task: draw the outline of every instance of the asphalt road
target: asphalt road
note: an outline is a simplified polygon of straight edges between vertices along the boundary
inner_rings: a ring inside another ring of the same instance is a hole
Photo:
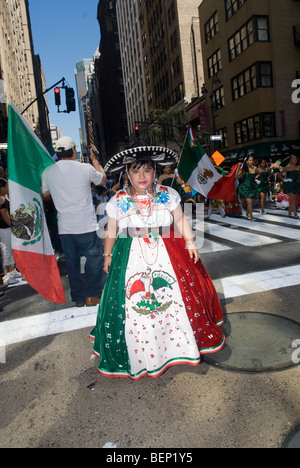
[[[289,432],[300,423],[299,367],[296,363],[280,369],[276,369],[276,348],[270,350],[274,360],[274,370],[245,372],[228,369],[206,360],[199,367],[175,366],[156,379],[145,377],[136,383],[126,379],[104,378],[97,373],[97,360],[92,354],[92,344],[88,337],[97,310],[91,307],[88,315],[78,321],[78,329],[68,331],[65,324],[77,318],[73,316],[56,322],[57,331],[50,327],[40,332],[39,326],[55,313],[55,317],[64,316],[73,305],[69,300],[65,306],[55,305],[44,300],[25,283],[6,290],[2,303],[4,309],[0,314],[0,340],[5,341],[4,330],[20,329],[20,341],[0,347],[1,403],[0,448],[104,448],[127,449],[150,448],[154,450],[165,448],[185,452],[193,448],[280,448]],[[255,223],[236,223],[227,217],[224,221],[219,215],[213,215],[206,225],[206,242],[203,247],[201,257],[217,288],[226,320],[230,322],[233,313],[259,313],[291,320],[296,324],[300,324],[299,291],[300,277],[298,268],[300,264],[300,223],[288,220],[284,213],[273,212],[267,221],[260,219]],[[64,263],[62,259],[59,263],[66,295],[68,299],[68,282],[65,276]],[[24,336],[21,332],[32,323],[31,336]],[[257,245],[244,245],[257,239]],[[231,229],[232,236],[223,234]],[[241,238],[241,243],[231,240]],[[215,229],[221,229],[219,236]],[[297,351],[290,347],[290,353]]]

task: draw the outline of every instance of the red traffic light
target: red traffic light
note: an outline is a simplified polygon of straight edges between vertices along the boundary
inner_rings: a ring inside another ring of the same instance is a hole
[[[55,105],[60,106],[61,104],[60,92],[60,88],[58,87],[57,86],[54,90],[55,98]]]

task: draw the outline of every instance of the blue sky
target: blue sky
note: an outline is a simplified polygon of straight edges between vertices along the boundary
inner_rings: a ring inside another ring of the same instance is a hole
[[[64,77],[69,85],[76,91],[75,76],[74,70],[77,62],[85,58],[92,58],[100,42],[100,30],[97,18],[97,9],[99,0],[29,0],[29,8],[35,54],[40,56],[46,80],[47,89]],[[78,111],[69,113],[57,113],[57,109],[54,103],[54,91],[50,90],[47,94],[47,99],[51,124],[61,127],[64,136],[71,136],[76,142],[80,150],[79,121]],[[61,110],[65,109],[64,102],[64,91],[61,92],[62,102]]]

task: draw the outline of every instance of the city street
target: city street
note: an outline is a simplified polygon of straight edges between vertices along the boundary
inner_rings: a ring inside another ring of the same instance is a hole
[[[201,259],[213,280],[221,301],[225,318],[224,331],[227,336],[227,346],[215,355],[207,355],[199,367],[175,366],[156,379],[145,377],[136,382],[125,379],[104,378],[97,371],[97,359],[92,353],[92,343],[88,336],[95,323],[97,307],[74,308],[69,298],[68,284],[63,257],[58,262],[68,303],[63,306],[47,302],[25,283],[6,288],[1,303],[3,310],[0,314],[0,376],[1,402],[0,447],[60,448],[168,448],[185,450],[190,448],[280,448],[291,431],[300,424],[300,397],[299,390],[300,368],[300,320],[299,297],[300,273],[300,220],[287,218],[287,213],[270,206],[266,215],[255,212],[256,221],[251,223],[248,219],[223,218],[216,212],[204,224],[205,235],[203,246],[201,232],[197,237]],[[201,229],[202,224],[197,221],[196,228]]]

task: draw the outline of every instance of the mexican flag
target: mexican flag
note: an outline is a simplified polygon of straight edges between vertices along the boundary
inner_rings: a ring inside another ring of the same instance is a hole
[[[179,173],[184,180],[191,186],[194,191],[198,192],[207,198],[220,199],[227,201],[231,201],[234,196],[234,182],[237,165],[233,167],[229,175],[224,176],[217,170],[200,144],[195,138],[194,134],[191,128],[189,128],[187,135],[186,141],[178,168]]]
[[[40,293],[47,300],[57,303],[65,303],[65,297],[60,275],[51,242],[45,218],[41,193],[41,175],[45,168],[54,163],[46,149],[12,103],[8,107],[8,135],[7,139],[8,159],[8,172],[12,241],[12,250],[16,266],[30,286]]]

